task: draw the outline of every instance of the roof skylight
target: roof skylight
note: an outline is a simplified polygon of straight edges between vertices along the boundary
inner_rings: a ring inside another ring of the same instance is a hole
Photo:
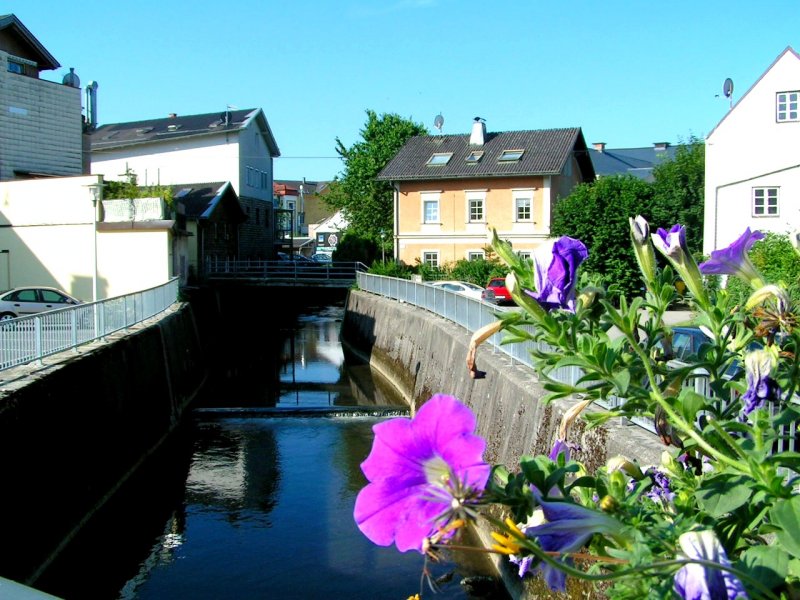
[[[475,164],[479,162],[484,155],[484,151],[474,150],[466,157],[466,162],[469,164]]]
[[[429,166],[438,166],[447,164],[452,157],[452,153],[434,153],[426,163]]]
[[[514,150],[504,150],[499,158],[499,162],[514,162],[519,161],[524,153],[524,149],[518,149]]]

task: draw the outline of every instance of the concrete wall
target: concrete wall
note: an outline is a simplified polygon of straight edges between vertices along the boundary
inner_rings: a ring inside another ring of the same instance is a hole
[[[341,333],[344,343],[369,359],[371,365],[394,383],[410,403],[418,407],[435,393],[445,393],[455,396],[471,407],[477,416],[477,432],[488,441],[484,459],[491,464],[504,464],[514,471],[522,455],[549,453],[558,432],[561,416],[575,401],[563,400],[544,406],[540,400],[544,392],[532,370],[487,347],[480,347],[477,356],[478,369],[486,372],[485,379],[470,379],[465,361],[471,333],[457,325],[424,310],[362,291],[350,291]],[[573,458],[584,463],[590,471],[604,464],[608,458],[620,454],[637,459],[642,466],[657,464],[665,448],[657,437],[634,425],[626,425],[619,421],[589,431],[579,419],[572,427],[568,440],[579,443],[581,450],[573,453]],[[505,568],[500,569],[513,597],[544,597],[523,589],[517,577]],[[488,544],[487,530],[482,530],[482,539]]]
[[[191,307],[184,303],[161,318],[109,341],[90,346],[79,354],[63,353],[48,366],[4,371],[0,399],[0,472],[3,476],[3,493],[0,497],[0,576],[32,584],[38,572],[77,532],[80,526],[164,439],[176,427],[183,412],[205,379],[204,355]]]

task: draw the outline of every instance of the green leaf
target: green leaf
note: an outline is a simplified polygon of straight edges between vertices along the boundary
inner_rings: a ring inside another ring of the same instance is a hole
[[[617,389],[618,394],[623,397],[627,394],[628,387],[630,383],[631,376],[629,371],[625,370],[614,374],[614,382]]]
[[[747,502],[751,494],[751,490],[747,484],[749,479],[740,475],[725,474],[712,477],[704,481],[697,490],[696,496],[699,507],[713,518],[718,518],[735,510]]]
[[[778,540],[783,546],[788,551],[795,557],[800,557],[800,496],[795,496],[788,500],[779,500],[769,513],[770,521],[781,529],[776,534]]]
[[[684,387],[679,394],[679,409],[681,414],[686,421],[690,423],[694,422],[697,413],[705,408],[707,401],[705,397],[695,392],[689,388]]]
[[[738,568],[748,573],[768,588],[773,588],[779,585],[787,578],[789,568],[790,555],[778,546],[756,546],[750,548],[741,555]]]

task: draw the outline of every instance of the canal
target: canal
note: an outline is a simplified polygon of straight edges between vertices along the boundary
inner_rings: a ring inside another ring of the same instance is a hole
[[[358,466],[370,451],[374,423],[407,412],[395,389],[342,347],[338,336],[344,309],[344,300],[323,306],[299,308],[293,316],[248,325],[245,344],[233,337],[218,341],[225,346],[213,370],[214,374],[176,434],[102,510],[34,585],[61,598],[111,600],[260,598],[301,599],[330,598],[403,600],[422,590],[423,598],[456,599],[479,598],[500,600],[508,598],[492,577],[489,562],[483,554],[452,554],[434,563],[413,552],[405,553],[373,545],[358,530],[351,516],[356,495],[366,482]],[[427,578],[440,588],[436,595],[427,587]]]

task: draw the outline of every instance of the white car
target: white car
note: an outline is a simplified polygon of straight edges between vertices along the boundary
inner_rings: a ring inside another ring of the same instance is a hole
[[[59,289],[39,286],[41,287],[32,287],[16,288],[5,292],[0,295],[0,321],[6,320],[54,309],[80,304],[82,302]]]
[[[484,288],[473,283],[460,281],[433,281],[425,283],[432,286],[452,291],[463,295],[494,304],[496,304],[497,300],[493,290]]]

